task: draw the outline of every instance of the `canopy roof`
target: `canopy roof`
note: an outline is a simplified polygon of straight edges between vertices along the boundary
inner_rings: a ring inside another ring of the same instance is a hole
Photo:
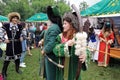
[[[116,14],[120,14],[120,0],[103,0],[90,7],[85,10],[81,11],[81,15],[84,16],[100,16],[103,15],[101,16],[106,15],[111,15],[112,13],[112,15]]]
[[[32,22],[45,21],[49,20],[48,19],[48,18],[47,14],[43,13],[36,13],[36,14],[27,19],[26,21],[31,22]]]
[[[8,18],[4,16],[0,15],[0,22],[7,21],[8,21]]]

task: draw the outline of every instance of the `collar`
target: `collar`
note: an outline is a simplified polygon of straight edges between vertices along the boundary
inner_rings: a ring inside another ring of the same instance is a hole
[[[13,24],[11,21],[10,26],[10,27],[15,26],[17,29],[18,27],[18,25],[17,24]]]

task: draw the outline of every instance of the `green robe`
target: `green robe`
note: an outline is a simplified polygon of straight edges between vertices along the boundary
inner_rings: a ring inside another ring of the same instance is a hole
[[[75,80],[76,76],[76,74],[78,63],[78,59],[79,61],[78,56],[75,55],[74,52],[75,54],[75,49],[74,45],[72,46],[71,47],[69,51],[70,57],[69,63],[69,67],[68,80]],[[57,57],[57,63],[64,65],[65,55],[66,55],[65,46],[66,48],[65,43],[61,43],[61,38],[62,34],[60,34],[57,36],[56,43],[56,44],[53,50],[54,53]],[[64,78],[63,74],[64,76],[64,69],[60,68],[57,67],[56,74],[56,80],[65,80],[62,78]],[[80,80],[80,76],[79,79]]]
[[[55,45],[55,40],[57,36],[57,35],[61,33],[61,31],[58,25],[56,24],[51,24],[51,26],[47,29],[49,30],[45,31],[44,44],[44,45],[43,49],[47,56],[53,60],[54,62],[56,59],[56,57],[53,53],[53,49]],[[55,79],[56,71],[56,66],[52,63],[45,57],[45,69],[46,73],[45,71],[47,79],[48,80],[57,80]]]

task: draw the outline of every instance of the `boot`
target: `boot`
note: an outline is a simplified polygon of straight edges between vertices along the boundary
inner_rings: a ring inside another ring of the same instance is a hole
[[[15,63],[16,67],[15,65],[16,71],[18,74],[22,74],[22,72],[23,71],[19,70],[20,60],[19,59],[15,60]]]
[[[22,74],[22,71],[20,70],[15,71],[19,74]]]
[[[4,66],[3,64],[2,72],[3,80],[7,80],[7,74],[6,71],[7,73],[7,68],[9,64],[9,61],[4,61]]]

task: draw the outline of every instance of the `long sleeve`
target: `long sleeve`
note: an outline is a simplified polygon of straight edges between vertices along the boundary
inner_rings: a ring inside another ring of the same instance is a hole
[[[55,45],[55,41],[58,34],[61,32],[58,26],[54,25],[52,26],[51,26],[45,34],[44,43],[44,49],[42,50],[44,50],[46,54],[48,54],[52,52]]]
[[[114,33],[112,32],[109,37],[110,37],[111,40],[114,41]]]
[[[39,36],[39,40],[43,39],[44,38],[45,30],[44,31],[43,30]]]
[[[61,57],[70,55],[69,54],[68,45],[65,43],[61,43],[61,36],[60,38],[61,34],[59,34],[56,39],[55,46],[53,50],[53,51],[55,55]]]

